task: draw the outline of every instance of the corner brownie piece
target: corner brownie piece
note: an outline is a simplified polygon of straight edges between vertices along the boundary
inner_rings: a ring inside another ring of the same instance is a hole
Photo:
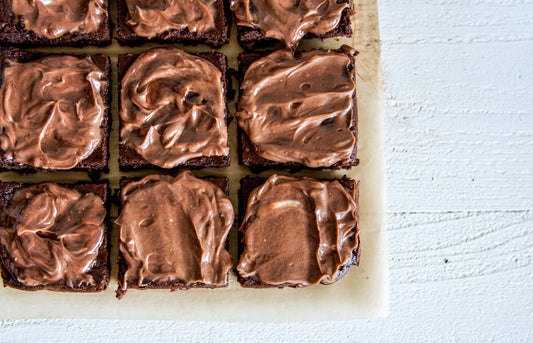
[[[358,182],[345,177],[333,180],[321,180],[283,176],[274,174],[270,178],[246,177],[240,180],[241,187],[239,191],[239,261],[236,268],[238,280],[246,288],[303,287],[319,283],[330,284],[340,279],[348,270],[350,266],[359,264],[360,245],[358,223]]]
[[[138,0],[118,0],[117,4],[118,16],[117,40],[122,45],[140,45],[146,42],[195,44],[203,43],[215,48],[219,47],[228,42],[231,20],[229,13],[229,7],[226,0],[197,0],[186,2],[173,1],[171,4],[169,0],[157,2],[149,2]]]
[[[0,108],[0,125],[4,127],[0,135],[0,171],[30,172],[63,170],[84,171],[95,173],[108,171],[108,146],[109,129],[111,124],[110,108],[111,96],[111,65],[109,57],[102,55],[84,56],[64,55],[47,55],[42,53],[22,51],[15,48],[0,48],[0,89],[0,100],[10,105]],[[44,96],[48,101],[40,101]],[[12,88],[7,91],[8,83]],[[47,131],[39,138],[43,130]]]
[[[348,169],[358,164],[357,153],[357,110],[355,60],[357,51],[347,46],[337,50],[315,50],[298,52],[293,56],[289,50],[281,50],[273,52],[242,52],[238,58],[238,77],[240,84],[239,100],[236,115],[238,122],[238,151],[240,164],[256,172],[266,169],[289,169],[293,171],[305,168],[314,169]],[[251,130],[262,141],[256,142],[251,140],[247,130]],[[248,71],[254,66],[253,74]]]
[[[109,185],[106,181],[95,183],[82,182],[72,185],[59,185],[54,183],[24,184],[13,182],[0,182],[0,268],[4,286],[30,291],[43,290],[78,292],[94,292],[106,290],[110,276],[110,228],[108,217],[110,204],[109,197]]]
[[[351,19],[353,12],[351,0],[327,0],[328,4],[321,6],[321,10],[317,10],[315,2],[307,1],[297,1],[298,8],[287,8],[285,2],[269,2],[262,0],[236,0],[232,2],[231,9],[236,17],[238,40],[240,45],[246,50],[265,48],[283,44],[287,47],[295,50],[301,39],[340,37],[348,37],[352,36]]]
[[[216,51],[188,54],[177,48],[155,48],[140,55],[130,54],[120,55],[118,61],[119,99],[121,139],[119,146],[119,165],[121,170],[129,170],[147,168],[167,169],[172,168],[188,168],[221,167],[230,166],[227,107],[228,91],[231,87],[231,80],[227,71],[227,61],[225,55]],[[147,100],[142,109],[131,101],[132,97],[137,95],[144,92],[150,96],[142,97]],[[148,86],[143,84],[143,77],[148,78],[163,68],[168,69],[152,78]],[[167,59],[175,59],[174,53],[182,60],[174,60],[175,65],[170,69],[163,61]],[[179,118],[184,124],[178,129],[182,139],[173,130],[175,123]],[[133,140],[138,140],[137,146],[147,152],[143,157],[134,147]],[[150,145],[158,148],[147,148],[143,140],[151,133]],[[199,58],[197,62],[184,66],[183,61]],[[195,119],[192,115],[195,107],[200,114],[207,113]],[[129,95],[124,88],[125,82],[131,87]],[[187,141],[195,146],[189,149],[184,145]],[[128,119],[130,129],[125,130],[125,119]],[[174,152],[179,143],[183,152]],[[174,103],[168,101],[165,97],[174,97]],[[199,139],[204,139],[207,143],[200,145]],[[124,80],[131,68],[129,80]],[[131,138],[128,142],[124,139],[127,134]],[[220,79],[213,78],[220,71]],[[165,137],[167,131],[173,138]],[[221,90],[221,98],[215,97]],[[156,123],[158,128],[150,132]],[[141,56],[146,64],[139,62]],[[196,71],[189,66],[195,65]],[[165,90],[166,96],[160,95]],[[211,127],[206,123],[212,123]]]
[[[80,2],[72,1],[53,1],[45,3],[43,1],[9,0],[0,0],[0,45],[12,45],[24,47],[47,46],[62,46],[79,47],[89,45],[104,46],[111,44],[112,34],[112,27],[109,15],[108,0],[92,0]],[[65,14],[63,8],[67,8],[69,13]]]
[[[138,181],[123,177],[120,182],[121,204],[120,214],[116,221],[119,228],[119,265],[117,297],[121,298],[128,289],[169,289],[173,290],[195,288],[219,288],[228,286],[228,273],[233,265],[233,261],[227,250],[227,236],[234,222],[234,211],[228,196],[228,177],[215,177],[197,178],[189,171],[185,171],[175,177],[164,175],[150,175]]]

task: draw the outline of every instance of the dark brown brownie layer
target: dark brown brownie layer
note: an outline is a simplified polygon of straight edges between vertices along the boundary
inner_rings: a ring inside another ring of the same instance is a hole
[[[241,186],[238,193],[239,202],[238,207],[238,225],[241,226],[245,215],[249,196],[252,191],[257,187],[261,186],[266,180],[266,178],[246,176],[239,181]],[[262,281],[256,277],[241,277],[236,269],[235,270],[238,276],[238,280],[242,287],[251,288],[265,288],[302,287],[302,284],[286,283],[275,285],[269,284]],[[350,266],[355,265],[359,265],[360,249],[360,244],[359,235],[357,235],[357,242],[356,247],[352,252],[352,258],[346,263],[339,267],[339,272],[335,281],[339,279],[346,274]],[[349,194],[353,194],[357,205],[358,205],[359,191],[359,182],[344,176],[341,178],[335,180],[339,181]],[[240,256],[244,249],[244,235],[240,230],[238,236],[238,255]],[[359,206],[357,206],[357,213],[359,209]]]
[[[175,282],[155,282],[150,283],[143,287],[140,287],[136,285],[128,285],[127,289],[159,289],[184,290],[192,288],[224,288],[228,286],[228,284],[221,286],[209,286],[204,283],[200,282],[189,285],[185,285]],[[121,252],[119,249],[118,260],[118,288],[116,292],[116,295],[119,299],[123,297],[127,290],[122,290],[125,281],[124,278],[127,266]],[[212,182],[217,186],[227,195],[229,195],[229,179],[226,177],[205,177],[201,179]],[[128,183],[139,180],[141,178],[132,179],[130,178],[122,177],[120,181],[120,189],[119,196],[121,199],[122,190]],[[228,239],[226,242],[226,249],[228,244]]]
[[[18,289],[30,291],[45,290],[79,292],[96,292],[105,290],[109,283],[111,266],[110,257],[110,231],[109,211],[111,203],[109,197],[110,194],[109,183],[106,181],[96,183],[80,182],[73,185],[63,185],[78,191],[83,194],[92,193],[102,198],[106,212],[106,232],[102,244],[99,249],[96,262],[92,267],[90,273],[93,277],[95,281],[95,285],[84,285],[72,288],[63,282],[52,283],[47,285],[35,286],[27,286],[17,280],[17,268],[12,262],[4,246],[0,243],[0,269],[4,287],[9,286]],[[0,185],[0,209],[8,206],[15,192],[20,189],[31,185],[13,182],[2,182]]]
[[[10,0],[0,0],[0,45],[12,45],[24,47],[47,46],[64,46],[79,47],[88,45],[103,46],[111,44],[112,35],[112,25],[108,15],[98,31],[91,33],[69,33],[57,38],[51,39],[38,35],[32,31],[26,29],[24,25],[22,17],[17,18],[11,10]]]
[[[331,169],[335,170],[342,169],[348,169],[354,166],[358,165],[359,161],[356,157],[357,151],[357,129],[358,117],[356,93],[355,91],[352,98],[353,106],[352,122],[350,124],[350,129],[356,138],[356,142],[349,161],[346,163],[339,162],[331,166],[323,168],[310,168],[302,164],[295,162],[278,162],[266,159],[260,156],[256,152],[256,146],[250,140],[246,133],[238,126],[238,147],[239,163],[244,166],[249,168],[254,172],[259,172],[266,169],[289,169],[292,171],[297,171],[303,169]],[[237,77],[241,85],[245,74],[250,65],[258,59],[267,55],[270,52],[244,52],[238,55],[238,68]],[[354,81],[355,83],[355,59],[353,55],[347,54],[349,56],[351,63],[349,66]],[[297,59],[301,52],[296,52]],[[335,51],[345,53],[341,50],[335,50]]]
[[[246,50],[250,50],[262,48],[279,48],[283,47],[281,42],[273,38],[268,38],[263,35],[260,30],[245,26],[237,25],[237,38],[240,45]],[[354,12],[351,8],[348,8],[343,11],[340,21],[337,27],[333,30],[321,35],[317,35],[310,33],[306,34],[303,39],[321,38],[321,39],[333,37],[349,37],[352,35],[351,22],[351,18]],[[351,0],[340,0],[343,2],[348,2]]]
[[[102,55],[93,55],[91,57],[94,63],[105,73],[108,86],[102,89],[102,96],[106,107],[101,126],[102,130],[102,140],[100,144],[91,155],[81,162],[74,168],[70,171],[87,171],[96,176],[100,172],[107,172],[109,155],[108,145],[109,133],[111,125],[110,105],[111,103],[111,63],[109,57]],[[8,48],[0,47],[0,86],[3,81],[3,69],[8,66],[8,61],[27,62],[35,60],[46,56],[46,54],[33,51],[27,52],[14,48]],[[37,168],[29,165],[8,160],[5,156],[4,151],[0,148],[0,171],[15,171],[21,173],[31,173],[39,171],[58,171],[55,169],[49,169]]]
[[[131,28],[126,24],[128,16],[127,6],[124,0],[117,0],[117,21],[118,25],[117,32],[117,40],[122,45],[137,46],[146,42],[165,43],[179,43],[196,45],[202,43],[210,46],[214,48],[218,48],[229,41],[229,35],[231,23],[231,17],[229,10],[228,0],[215,0],[216,14],[215,21],[216,29],[210,32],[202,33],[190,32],[187,28],[179,30],[173,29],[161,34],[159,34],[152,38],[143,37],[135,34]]]
[[[130,170],[148,168],[162,170],[168,170],[154,165],[148,162],[126,143],[119,142],[119,163],[120,169],[125,171]],[[228,90],[231,89],[231,79],[227,71],[227,60],[225,55],[215,51],[207,52],[195,53],[195,55],[206,59],[221,70],[222,74],[224,89],[224,96],[226,104],[225,111],[226,123],[228,123],[227,114]],[[226,156],[205,156],[191,159],[177,167],[171,169],[184,168],[189,168],[196,169],[208,167],[225,167],[230,165],[230,155]],[[121,93],[122,79],[133,62],[137,59],[139,55],[131,54],[119,55],[118,61],[119,105],[119,110],[121,105]]]

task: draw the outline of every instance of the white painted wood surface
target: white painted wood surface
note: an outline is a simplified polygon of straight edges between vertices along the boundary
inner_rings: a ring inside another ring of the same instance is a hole
[[[0,330],[0,341],[58,341],[62,340],[95,342],[122,341],[277,341],[292,342],[296,341],[503,342],[533,342],[533,14],[533,0],[381,0],[380,5],[380,22],[383,47],[382,55],[385,78],[385,106],[388,183],[389,241],[391,273],[391,313],[387,318],[365,321],[273,324],[153,322],[68,320],[24,321],[3,321]]]

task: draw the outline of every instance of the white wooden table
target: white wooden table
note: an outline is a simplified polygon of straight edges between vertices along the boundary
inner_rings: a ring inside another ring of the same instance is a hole
[[[482,342],[533,342],[533,0],[381,0],[380,5],[383,68],[385,76],[385,106],[388,188],[388,214],[391,293],[390,315],[386,318],[366,321],[269,324],[67,320],[4,321],[0,327],[0,341],[85,341],[89,342],[128,341],[287,341],[388,341],[411,342],[443,341]]]

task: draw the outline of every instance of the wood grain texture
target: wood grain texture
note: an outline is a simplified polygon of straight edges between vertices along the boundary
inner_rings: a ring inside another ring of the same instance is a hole
[[[495,274],[496,275],[513,271],[527,271],[533,264],[533,211],[511,211],[507,212],[461,212],[439,213],[396,213],[389,215],[389,236],[391,240],[395,239],[402,240],[405,234],[414,239],[408,246],[398,246],[392,245],[390,249],[391,263],[395,266],[396,272],[395,283],[403,285],[456,280],[463,280],[467,278],[480,278]],[[482,222],[484,227],[477,227]],[[511,280],[501,280],[506,283]]]
[[[436,1],[382,0],[380,4],[380,15],[385,92],[386,142],[388,160],[389,194],[389,211],[434,211],[523,210],[530,209],[533,199],[533,77],[529,55],[533,55],[533,27],[530,14],[533,10],[533,1],[494,0],[484,1]]]
[[[57,341],[57,336],[101,343],[117,337],[141,341],[214,341],[239,342],[249,341],[310,342],[533,342],[533,136],[533,81],[531,57],[533,53],[533,0],[379,0],[385,90],[386,138],[388,181],[391,312],[387,318],[368,321],[268,324],[99,321],[3,321],[0,338],[27,340]],[[73,337],[73,327],[79,332]]]

